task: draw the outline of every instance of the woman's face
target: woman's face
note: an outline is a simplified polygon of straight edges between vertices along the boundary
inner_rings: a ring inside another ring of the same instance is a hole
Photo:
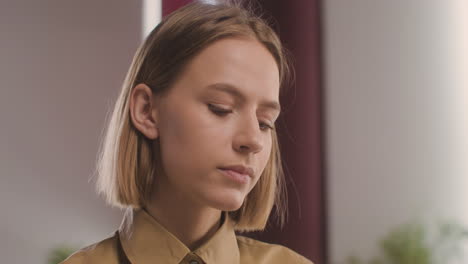
[[[190,61],[179,77],[169,90],[157,103],[157,124],[160,143],[161,159],[165,174],[163,179],[159,178],[156,184],[167,191],[175,192],[200,205],[227,211],[237,210],[258,180],[268,161],[272,146],[272,127],[279,114],[279,74],[277,65],[273,57],[263,45],[256,41],[248,39],[229,38],[217,41],[210,45]],[[236,165],[251,169],[251,177],[241,176],[226,168]]]

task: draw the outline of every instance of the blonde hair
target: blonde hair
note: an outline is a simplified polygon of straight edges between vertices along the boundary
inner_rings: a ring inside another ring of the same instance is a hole
[[[247,37],[257,40],[265,46],[276,60],[282,85],[290,77],[287,57],[279,39],[272,29],[260,18],[238,4],[209,4],[201,2],[193,2],[167,16],[150,34],[136,52],[111,115],[101,147],[97,167],[97,191],[105,197],[109,204],[123,208],[142,208],[149,202],[155,178],[159,170],[159,140],[149,140],[134,127],[130,119],[129,100],[132,88],[141,83],[147,84],[155,94],[163,93],[169,89],[188,61],[204,48],[218,39],[233,37]],[[236,223],[236,230],[241,231],[264,230],[271,211],[275,205],[278,222],[283,226],[286,209],[286,198],[280,152],[276,131],[272,131],[272,148],[268,162],[259,180],[251,192],[247,195],[241,208],[228,214]]]

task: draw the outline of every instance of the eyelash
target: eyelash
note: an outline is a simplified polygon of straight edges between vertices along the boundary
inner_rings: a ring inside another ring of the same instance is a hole
[[[232,113],[233,111],[228,109],[224,109],[216,106],[212,104],[208,104],[208,108],[214,113],[219,116],[223,117],[227,115],[228,114]],[[260,128],[264,131],[268,130],[272,130],[275,128],[265,123],[261,122],[260,125],[261,127],[262,125],[266,128],[264,129]]]

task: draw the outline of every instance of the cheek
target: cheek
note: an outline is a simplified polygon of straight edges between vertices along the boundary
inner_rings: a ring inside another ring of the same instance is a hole
[[[258,153],[257,162],[257,166],[259,170],[259,171],[255,180],[249,188],[248,192],[250,192],[257,184],[259,180],[265,169],[271,155],[272,145],[272,141],[271,137],[269,138],[265,144],[264,151],[263,149],[261,153]]]
[[[256,165],[259,170],[255,184],[257,183],[260,177],[265,169],[269,159],[270,159],[272,147],[272,139],[270,136],[269,138],[264,140],[266,141],[264,147],[260,154],[259,152],[257,158],[257,163]],[[254,187],[253,185],[252,188]]]
[[[266,139],[264,140],[266,141],[264,147],[264,148],[260,154],[259,152],[258,161],[258,166],[261,170],[262,173],[265,168],[271,155],[272,147],[272,137],[270,136]]]
[[[160,135],[161,147],[161,153],[163,161],[163,165],[169,175],[174,174],[191,174],[196,171],[203,172],[202,170],[207,169],[215,159],[218,154],[216,149],[222,148],[226,141],[223,137],[226,133],[220,133],[220,126],[213,123],[213,118],[200,106],[194,106],[194,107],[177,110],[168,111],[161,121]]]
[[[169,142],[167,147],[182,150],[188,154],[195,154],[198,152],[203,152],[214,146],[219,146],[220,141],[226,136],[225,129],[205,110],[200,107],[194,107],[175,112],[168,116],[164,126],[164,131],[161,131],[162,140]]]

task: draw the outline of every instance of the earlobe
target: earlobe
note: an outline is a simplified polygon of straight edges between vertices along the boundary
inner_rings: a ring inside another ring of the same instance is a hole
[[[142,83],[135,86],[132,90],[129,100],[129,108],[131,121],[136,129],[148,138],[152,140],[156,139],[159,135],[157,125],[157,110],[154,102],[155,102],[153,93],[150,87]]]

